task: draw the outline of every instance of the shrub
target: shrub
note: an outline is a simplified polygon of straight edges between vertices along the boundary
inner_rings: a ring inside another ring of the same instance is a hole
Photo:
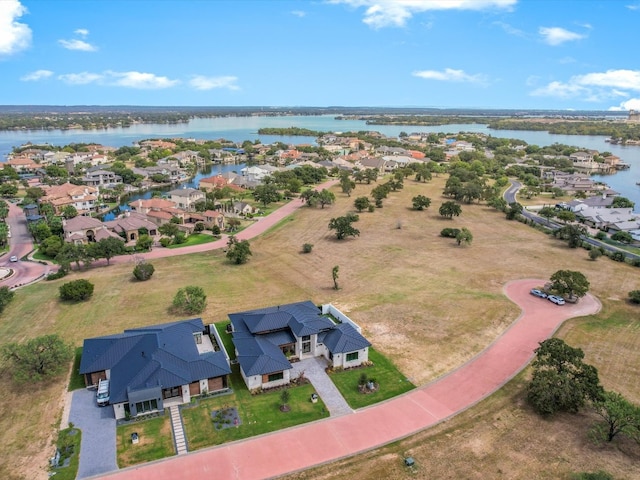
[[[164,237],[160,239],[160,242],[161,246],[166,247],[167,247],[172,244],[172,239],[167,237]]]
[[[600,240],[604,240],[607,238],[607,234],[605,232],[601,231],[599,231],[595,236],[596,239]]]
[[[211,231],[213,235],[220,235],[221,233],[220,227],[218,225],[214,225],[211,227]]]
[[[203,222],[197,222],[194,227],[194,231],[200,233],[198,232],[202,232],[205,228],[205,226]]]
[[[15,293],[8,288],[10,287],[4,286],[0,288],[0,313],[3,313],[2,312],[7,305],[11,302],[15,295]]]
[[[602,253],[599,248],[594,248],[589,251],[589,258],[594,261],[598,259],[601,255],[602,257]]]
[[[46,278],[47,281],[50,281],[59,279],[64,277],[67,275],[67,271],[65,269],[61,268],[57,271],[58,272],[48,274]]]
[[[311,252],[313,248],[313,244],[308,243],[304,243],[302,247],[302,252],[306,254],[307,253],[311,253]]]
[[[448,238],[456,238],[456,237],[460,231],[459,229],[455,228],[445,228],[440,232],[440,236]]]
[[[137,264],[133,271],[133,274],[136,279],[140,281],[145,281],[150,279],[153,274],[155,270],[153,264],[142,262]]]
[[[629,298],[630,302],[636,304],[640,304],[640,290],[633,290],[628,293]]]
[[[188,314],[197,314],[202,312],[206,306],[206,295],[201,287],[195,286],[187,286],[187,287],[179,289],[174,298],[173,302],[173,306],[176,311]]]
[[[624,253],[620,252],[612,252],[610,256],[611,259],[618,262],[623,262],[625,261],[625,257]]]
[[[82,301],[86,300],[92,296],[94,288],[94,285],[85,279],[81,279],[69,282],[62,285],[59,290],[61,299],[71,301]]]

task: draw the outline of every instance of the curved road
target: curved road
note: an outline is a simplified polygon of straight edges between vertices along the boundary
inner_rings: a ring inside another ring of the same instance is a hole
[[[135,480],[139,479],[170,480],[177,478],[217,478],[246,480],[270,478],[373,449],[413,434],[437,424],[469,408],[497,390],[528,364],[539,342],[550,337],[566,319],[597,313],[601,303],[589,294],[577,304],[558,306],[529,294],[529,289],[542,284],[544,280],[528,279],[511,282],[504,287],[505,294],[522,309],[521,315],[495,342],[463,366],[427,385],[383,403],[359,410],[352,414],[331,418],[268,434],[114,472],[99,478],[119,480]]]

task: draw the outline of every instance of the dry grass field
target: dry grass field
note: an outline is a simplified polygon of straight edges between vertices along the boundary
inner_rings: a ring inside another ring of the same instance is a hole
[[[592,263],[583,249],[571,250],[562,243],[518,222],[507,222],[503,215],[483,205],[462,205],[462,215],[449,221],[438,217],[444,176],[425,184],[406,179],[404,190],[390,194],[381,210],[360,213],[360,236],[338,242],[327,227],[330,218],[352,211],[354,198],[368,194],[373,185],[358,185],[349,199],[336,188],[337,204],[323,209],[303,209],[251,243],[253,255],[245,266],[228,265],[221,251],[152,261],[157,270],[150,282],[134,283],[131,279],[133,263],[92,269],[55,282],[45,282],[20,290],[0,319],[0,342],[17,341],[55,331],[77,346],[86,337],[121,332],[124,328],[176,320],[168,308],[177,289],[190,284],[202,286],[208,294],[208,306],[202,317],[205,322],[224,320],[228,312],[308,299],[318,303],[332,302],[360,323],[376,349],[387,355],[414,384],[425,384],[468,360],[494,340],[518,316],[518,309],[501,294],[504,283],[517,278],[547,278],[558,269],[581,270],[591,282],[591,290],[603,303],[603,311],[596,317],[571,321],[558,334],[586,351],[586,361],[598,367],[604,384],[640,404],[640,385],[637,381],[640,362],[640,313],[624,301],[628,291],[640,288],[639,269],[604,259]],[[442,425],[392,446],[303,474],[298,478],[333,477],[371,478],[373,472],[395,478],[407,475],[399,458],[407,451],[414,451],[420,465],[413,476],[437,478],[553,478],[594,465],[624,478],[633,478],[632,466],[640,460],[636,449],[598,449],[589,445],[580,423],[584,417],[569,417],[547,422],[532,416],[521,400],[521,379],[462,415]],[[4,364],[0,374],[0,427],[5,433],[0,452],[2,478],[32,478],[46,475],[43,467],[52,450],[50,435],[59,420],[65,385],[63,379],[46,385],[15,387]],[[96,284],[93,299],[78,305],[60,304],[57,298],[59,284],[74,278],[86,278]],[[438,237],[444,227],[468,227],[475,237],[471,246],[459,247],[454,240]],[[410,210],[411,197],[421,193],[433,199],[430,209],[422,212]],[[334,290],[331,272],[334,265],[339,265],[339,290]],[[312,253],[300,254],[303,243],[314,244]],[[548,468],[549,458],[556,459],[552,470]]]

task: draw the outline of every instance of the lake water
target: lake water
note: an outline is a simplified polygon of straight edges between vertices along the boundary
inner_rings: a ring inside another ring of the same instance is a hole
[[[610,152],[631,165],[630,169],[610,175],[592,177],[608,184],[615,190],[634,201],[640,210],[640,187],[635,183],[640,181],[640,146],[630,146],[612,145],[606,142],[604,136],[553,135],[546,132],[530,131],[490,130],[485,125],[457,124],[430,127],[369,125],[360,120],[336,120],[333,115],[314,116],[265,116],[227,117],[192,119],[188,123],[172,125],[140,124],[129,127],[97,130],[75,130],[65,131],[57,130],[19,131],[0,131],[0,159],[4,159],[13,147],[29,142],[36,144],[45,143],[61,146],[71,143],[88,143],[93,142],[115,147],[130,145],[142,139],[175,137],[213,140],[222,138],[236,142],[261,140],[264,144],[278,141],[289,144],[315,144],[315,137],[299,137],[258,135],[258,129],[269,127],[296,127],[325,132],[378,131],[387,136],[397,137],[400,132],[443,132],[447,133],[470,132],[482,133],[502,138],[518,138],[535,145],[544,146],[559,143],[576,146],[580,148]],[[232,170],[243,168],[236,166],[225,166]]]

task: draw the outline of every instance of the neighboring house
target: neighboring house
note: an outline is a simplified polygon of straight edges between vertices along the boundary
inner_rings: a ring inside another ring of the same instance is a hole
[[[216,345],[222,346],[222,342],[213,326],[204,326],[200,318],[126,330],[120,334],[85,339],[79,372],[83,376],[87,386],[96,386],[100,379],[110,379],[110,401],[117,420],[155,411],[160,411],[167,407],[190,402],[192,396],[210,392],[221,391],[228,388],[228,376],[231,372],[226,352],[215,348],[209,336],[214,335]]]
[[[318,357],[324,357],[332,367],[349,368],[358,366],[368,361],[368,348],[372,345],[360,334],[360,328],[341,312],[330,304],[324,306],[320,309],[310,301],[300,302],[229,314],[233,332],[233,339],[241,374],[249,390],[272,388],[290,383],[291,360]],[[328,314],[332,315],[339,323],[331,319]]]
[[[202,213],[202,215],[204,218],[204,222],[207,227],[210,228],[215,225],[219,227],[221,231],[225,229],[225,217],[223,213],[219,211],[208,210]]]
[[[86,185],[94,187],[104,186],[107,187],[112,187],[118,184],[122,184],[123,182],[122,177],[110,171],[100,169],[98,170],[88,171],[82,179],[82,182]]]
[[[126,242],[137,242],[140,235],[140,231],[147,231],[149,236],[154,237],[158,235],[156,224],[147,219],[145,215],[137,212],[132,212],[126,211],[123,216],[110,221],[105,222],[106,227],[113,232],[126,239]]]
[[[39,169],[41,166],[33,160],[29,158],[24,156],[10,158],[2,166],[10,166],[18,173],[32,173]]]
[[[200,201],[204,201],[206,197],[202,191],[191,188],[184,188],[180,189],[176,189],[169,192],[169,197],[172,202],[174,202],[177,207],[187,211],[191,211],[195,210],[195,204]]]
[[[96,210],[96,203],[98,195],[98,188],[87,186],[79,186],[68,183],[55,186],[43,186],[46,195],[40,199],[40,203],[49,203],[54,207],[56,214],[60,214],[64,207],[70,205],[75,207],[79,214],[91,212]]]
[[[382,158],[376,157],[366,157],[356,161],[355,165],[362,170],[369,169],[376,169],[380,175],[384,174],[386,161]]]
[[[175,208],[176,204],[172,201],[161,198],[153,198],[149,199],[139,199],[129,203],[128,205],[132,210],[143,214],[147,214],[152,211],[159,211],[171,208]]]
[[[229,184],[229,181],[220,174],[214,176],[201,179],[199,185],[199,189],[205,192],[225,187]]]
[[[245,202],[239,201],[235,201],[237,202],[233,202],[233,211],[235,214],[239,214],[243,215],[250,214],[254,213],[254,208],[249,204]]]
[[[68,220],[63,220],[63,225],[64,241],[77,244],[86,244],[99,241],[102,239],[112,237],[125,241],[119,235],[109,230],[105,224],[94,218],[85,216],[77,216]]]
[[[593,207],[585,207],[576,211],[576,216],[586,225],[606,231],[611,230],[633,230],[640,227],[636,221],[638,217],[631,208],[615,208]]]

